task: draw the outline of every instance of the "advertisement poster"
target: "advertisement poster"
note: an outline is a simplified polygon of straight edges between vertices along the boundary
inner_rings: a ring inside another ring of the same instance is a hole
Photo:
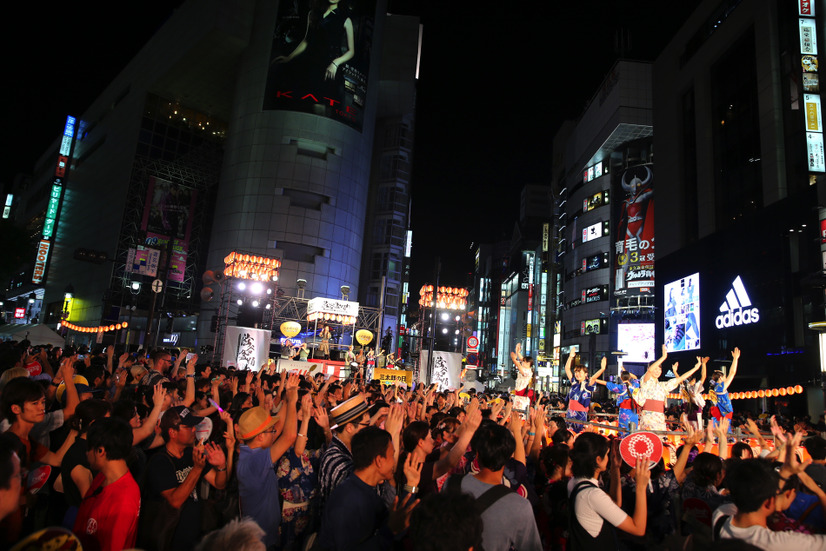
[[[652,292],[655,281],[654,263],[655,255],[654,228],[653,164],[631,167],[617,174],[616,191],[619,200],[615,202],[618,213],[616,219],[618,224],[614,249],[615,267],[615,294],[619,296]]]
[[[222,364],[227,367],[236,367],[237,369],[257,371],[267,364],[271,331],[260,329],[236,326],[226,326]]]
[[[664,306],[665,344],[669,352],[700,349],[700,289],[699,272],[691,275],[664,285]]]
[[[187,187],[153,177],[149,181],[141,228],[146,234],[145,244],[164,251],[170,237],[174,238],[172,255],[167,276],[168,281],[183,282],[186,268],[188,245],[191,235],[193,213],[196,205],[197,191]]]
[[[337,120],[361,132],[365,106],[376,4],[374,0],[356,0],[351,2],[319,3],[306,0],[295,0],[291,2],[281,2],[270,55],[270,63],[263,105],[263,110],[290,110],[314,114]]]
[[[618,343],[618,349],[625,354],[621,357],[623,362],[644,363],[648,364],[656,359],[655,352],[655,327],[653,323],[622,323],[617,325]]]

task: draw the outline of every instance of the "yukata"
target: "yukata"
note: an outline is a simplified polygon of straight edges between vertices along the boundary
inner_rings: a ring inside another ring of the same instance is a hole
[[[296,454],[293,446],[279,460],[275,466],[282,506],[281,522],[279,527],[280,535],[280,544],[279,549],[290,549],[297,548],[302,541],[304,534],[313,531],[312,521],[317,505],[316,501],[318,481],[313,465],[317,465],[320,459],[322,450],[305,450],[301,457]]]
[[[661,382],[651,377],[647,382],[643,379],[640,384],[640,388],[637,397],[637,401],[642,408],[639,415],[639,428],[646,431],[650,430],[663,431],[667,430],[664,412],[664,407],[667,394],[671,392],[679,386],[679,381],[675,378],[665,382]]]
[[[631,422],[639,426],[639,419],[636,410],[636,405],[631,395],[629,395],[629,387],[633,395],[639,388],[639,380],[633,379],[627,385],[623,383],[607,383],[606,385],[609,391],[615,395],[616,403],[619,409],[618,423],[621,437],[628,435]]]
[[[722,418],[726,418],[731,421],[733,414],[733,408],[729,394],[726,388],[725,381],[722,380],[716,383],[712,382],[711,387],[712,392],[716,395],[716,404],[710,408],[710,412],[713,418],[715,427],[718,425]],[[731,431],[731,426],[729,426],[729,431]]]
[[[566,417],[586,422],[591,400],[592,394],[595,389],[595,385],[587,385],[585,381],[574,381],[568,393],[568,405]],[[576,423],[570,423],[568,426],[572,432],[579,433],[584,429],[584,425]]]

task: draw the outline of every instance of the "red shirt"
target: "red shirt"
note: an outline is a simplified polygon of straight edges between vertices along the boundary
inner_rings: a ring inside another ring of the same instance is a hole
[[[135,547],[140,506],[140,489],[128,471],[124,476],[108,486],[102,486],[105,479],[103,473],[99,473],[94,479],[80,506],[73,531],[80,538],[84,548],[88,550],[117,551]]]

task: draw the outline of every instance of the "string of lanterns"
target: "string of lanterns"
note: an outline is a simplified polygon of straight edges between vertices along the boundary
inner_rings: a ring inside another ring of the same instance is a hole
[[[354,325],[358,319],[353,316],[346,316],[338,314],[334,314],[318,312],[315,312],[307,315],[307,321],[326,321],[340,323],[344,325]]]
[[[465,310],[467,303],[466,297],[469,295],[468,289],[443,286],[439,286],[436,290],[434,302],[434,285],[423,285],[419,291],[420,296],[419,305],[423,307],[430,307],[434,306],[441,309],[451,309],[456,310],[460,309]]]
[[[85,327],[76,325],[66,321],[62,321],[61,325],[71,330],[83,333],[89,333],[110,332],[128,328],[128,322],[121,322],[117,324],[93,327]]]
[[[231,252],[224,260],[225,264],[224,275],[228,277],[259,281],[277,281],[281,264],[280,260],[267,257]]]
[[[762,389],[754,391],[730,392],[729,396],[731,400],[742,399],[748,399],[763,398],[785,396],[790,396],[796,394],[802,394],[804,390],[801,385],[769,389]],[[680,393],[668,393],[668,399],[681,399]],[[710,393],[703,396],[706,400],[710,400]]]

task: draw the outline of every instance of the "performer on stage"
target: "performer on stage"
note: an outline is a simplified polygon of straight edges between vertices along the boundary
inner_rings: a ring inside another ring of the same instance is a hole
[[[517,342],[515,349],[510,355],[513,362],[518,372],[515,384],[514,395],[522,399],[514,399],[514,409],[527,410],[527,408],[534,400],[534,393],[532,388],[530,388],[533,375],[533,358],[530,356],[523,357],[521,353],[521,342]]]
[[[651,364],[642,379],[639,391],[636,398],[642,409],[640,413],[640,430],[652,430],[663,431],[667,430],[664,413],[664,406],[667,394],[677,388],[681,382],[687,379],[701,367],[699,360],[693,368],[683,375],[664,382],[658,380],[662,373],[662,364],[667,357],[667,346],[663,344],[661,357]],[[675,362],[674,369],[679,365]]]
[[[568,394],[568,405],[566,417],[583,421],[587,421],[587,416],[591,401],[591,397],[595,387],[595,383],[606,369],[607,365],[607,358],[603,357],[601,361],[601,368],[588,380],[588,371],[586,367],[581,365],[575,367],[572,372],[571,367],[577,353],[572,352],[569,356],[566,363],[565,368],[566,375],[571,382],[571,387]],[[578,433],[583,430],[584,425],[576,423],[569,423],[568,428],[572,431]]]
[[[698,356],[697,359],[701,364],[701,375],[699,381],[695,376],[680,385],[680,389],[683,401],[683,411],[686,415],[689,422],[695,430],[703,430],[702,412],[705,405],[705,400],[703,397],[703,387],[707,373],[707,364],[709,357],[702,358]],[[675,369],[675,375],[678,375]]]
[[[321,343],[319,347],[319,352],[321,356],[325,359],[329,359],[330,353],[329,342],[332,336],[329,326],[325,324],[322,329],[320,335],[321,339]]]
[[[711,381],[711,389],[713,393],[711,396],[712,401],[716,403],[710,409],[715,428],[717,427],[722,418],[732,419],[733,409],[728,392],[728,388],[736,374],[738,366],[740,354],[739,348],[735,347],[732,353],[732,363],[727,378],[721,370],[715,370],[712,374]]]
[[[624,437],[628,435],[630,431],[630,423],[638,425],[639,421],[637,410],[637,406],[633,396],[640,389],[640,381],[630,372],[623,370],[620,376],[621,383],[613,383],[600,380],[594,381],[598,384],[605,385],[610,392],[615,395],[615,399],[619,410],[618,420],[618,424],[620,428],[620,437]]]

